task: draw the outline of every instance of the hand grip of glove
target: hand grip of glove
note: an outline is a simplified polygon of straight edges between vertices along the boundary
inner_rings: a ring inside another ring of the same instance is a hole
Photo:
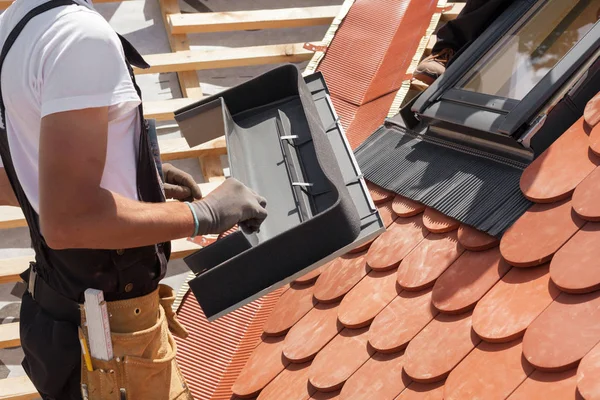
[[[260,196],[248,188],[236,179],[230,178],[202,200],[190,204],[195,209],[199,222],[199,234],[218,234],[228,230],[237,224],[246,232],[254,232],[259,230],[260,226],[267,216],[266,204],[266,199]]]

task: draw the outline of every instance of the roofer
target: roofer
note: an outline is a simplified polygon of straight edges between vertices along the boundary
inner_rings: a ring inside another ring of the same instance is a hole
[[[444,73],[446,68],[450,62],[457,53],[477,39],[496,18],[514,2],[514,0],[467,0],[463,9],[456,19],[448,22],[440,28],[437,34],[437,41],[430,56],[426,57],[416,68],[413,77],[427,85],[431,84]]]
[[[0,18],[0,42],[3,46],[0,62],[1,80],[0,110],[6,131],[0,130],[0,150],[4,168],[0,168],[0,200],[2,204],[20,204],[28,223],[37,260],[23,276],[29,287],[22,300],[20,323],[21,342],[25,354],[24,369],[44,399],[113,399],[187,399],[191,397],[175,361],[175,347],[170,331],[181,336],[187,334],[170,309],[174,298],[172,288],[158,284],[164,276],[170,252],[170,240],[199,234],[222,233],[237,224],[250,231],[257,230],[266,217],[265,200],[234,179],[228,180],[203,200],[191,176],[170,165],[162,165],[165,184],[163,192],[160,176],[160,162],[152,151],[153,136],[143,118],[139,89],[135,84],[129,63],[144,67],[143,59],[128,42],[118,36],[101,16],[82,0],[16,0]],[[102,289],[108,305],[114,354],[111,361],[92,360],[93,370],[89,372],[82,358],[77,329],[84,317],[80,307],[86,288]],[[193,201],[165,203],[165,197]]]

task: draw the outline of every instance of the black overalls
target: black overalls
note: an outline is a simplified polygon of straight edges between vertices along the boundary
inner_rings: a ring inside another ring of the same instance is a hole
[[[80,320],[79,303],[83,302],[83,292],[90,287],[103,290],[107,301],[119,300],[137,297],[153,292],[165,274],[170,251],[170,243],[163,243],[153,246],[122,250],[54,250],[49,248],[40,232],[38,216],[30,204],[17,178],[11,158],[6,130],[0,128],[0,153],[8,176],[28,223],[36,262],[21,276],[28,284],[28,289],[22,300],[20,323],[21,342],[25,355],[23,366],[34,384],[45,399],[81,399],[80,384],[80,349],[77,330]],[[140,200],[146,202],[161,202],[165,201],[155,155],[152,151],[148,129],[141,104],[138,111],[141,121],[141,132],[137,165],[137,187]],[[30,11],[16,26],[8,36],[0,55],[0,74],[5,58],[20,32],[31,18],[52,8],[74,4],[71,0],[53,0]],[[133,83],[141,98],[141,92],[136,83],[130,64],[143,68],[149,67],[132,45],[120,36]],[[3,125],[5,126],[5,108],[0,87],[0,109]]]

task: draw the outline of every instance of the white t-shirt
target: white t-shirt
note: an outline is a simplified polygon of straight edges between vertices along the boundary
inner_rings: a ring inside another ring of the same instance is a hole
[[[136,184],[136,164],[140,130],[137,107],[140,102],[127,69],[122,46],[118,37],[105,19],[82,0],[76,1],[85,6],[73,5],[55,8],[33,18],[20,34],[6,58],[1,75],[2,91],[6,109],[6,123],[10,150],[18,178],[33,208],[39,213],[39,167],[38,162],[41,118],[50,114],[72,110],[109,106],[109,121],[106,163],[100,186],[132,199],[138,199]],[[0,46],[4,44],[6,37],[27,12],[48,0],[17,0],[0,17]]]

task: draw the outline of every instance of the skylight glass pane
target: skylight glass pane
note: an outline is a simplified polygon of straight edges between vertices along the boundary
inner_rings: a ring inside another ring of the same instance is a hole
[[[569,51],[572,47],[588,33],[600,17],[600,0],[550,0],[536,12],[526,17],[491,50],[486,57],[474,66],[459,85],[460,89],[519,100],[523,99],[534,86],[538,84]]]

